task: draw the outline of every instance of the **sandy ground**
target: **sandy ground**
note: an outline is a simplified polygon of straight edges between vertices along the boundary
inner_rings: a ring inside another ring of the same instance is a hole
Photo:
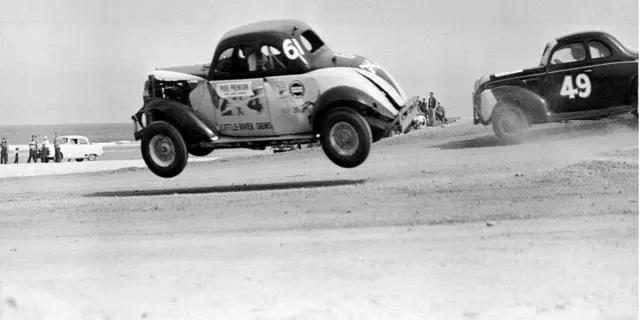
[[[0,319],[638,319],[638,127],[635,118],[622,117],[614,119],[539,126],[532,141],[519,146],[501,146],[486,127],[464,125],[416,132],[375,143],[371,156],[363,166],[348,170],[333,165],[318,149],[220,159],[212,162],[191,162],[181,176],[168,180],[156,177],[143,167],[78,174],[0,179]]]

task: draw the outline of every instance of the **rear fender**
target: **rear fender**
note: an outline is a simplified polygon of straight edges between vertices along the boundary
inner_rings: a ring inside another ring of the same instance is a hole
[[[377,127],[385,127],[387,122],[382,119],[388,118],[388,123],[392,121],[395,115],[390,112],[380,101],[365,91],[349,86],[336,86],[326,91],[319,96],[310,118],[312,121],[314,132],[320,132],[322,120],[327,113],[331,110],[338,107],[347,107],[353,109],[363,115],[370,125]],[[379,115],[386,116],[381,118]]]
[[[493,112],[498,105],[505,104],[510,104],[521,109],[528,118],[529,124],[545,122],[550,114],[549,104],[543,97],[532,91],[521,87],[513,86],[502,86],[485,90],[480,94],[480,106],[479,114],[481,122],[486,125],[490,123]]]
[[[174,125],[180,132],[187,144],[194,144],[203,141],[212,141],[216,136],[212,129],[207,126],[195,113],[191,108],[177,101],[157,98],[159,99],[152,99],[147,101],[137,114],[142,114],[147,117],[147,124],[157,121],[166,121]],[[136,133],[136,140],[139,140],[144,129]]]

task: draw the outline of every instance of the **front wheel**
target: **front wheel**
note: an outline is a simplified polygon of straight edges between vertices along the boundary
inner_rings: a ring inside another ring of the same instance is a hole
[[[87,161],[95,161],[97,157],[97,155],[95,154],[90,154],[87,159],[89,160]]]
[[[329,159],[337,165],[346,168],[353,168],[358,166],[366,160],[369,154],[372,141],[372,134],[370,126],[362,116],[353,110],[345,108],[338,108],[328,113],[323,121],[321,131],[321,143],[323,150]]]
[[[150,170],[159,177],[168,178],[174,177],[181,173],[186,166],[188,158],[187,148],[184,140],[177,129],[172,125],[164,121],[152,122],[144,131],[141,144],[141,150],[144,161]]]
[[[494,132],[501,141],[508,144],[518,144],[523,142],[527,139],[529,131],[529,124],[525,115],[520,109],[510,105],[500,105],[495,110],[492,117],[492,124]]]

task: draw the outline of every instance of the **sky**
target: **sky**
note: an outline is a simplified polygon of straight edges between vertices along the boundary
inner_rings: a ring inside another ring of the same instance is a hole
[[[395,77],[409,96],[428,96],[430,90],[447,110],[447,116],[471,117],[471,93],[474,81],[482,75],[536,66],[546,42],[564,34],[586,30],[600,30],[612,33],[631,49],[638,50],[638,0],[307,0],[229,1],[197,0],[173,1],[149,0],[126,1],[120,0],[0,0],[0,125],[95,123],[125,123],[142,104],[143,86],[149,72],[161,67],[210,62],[218,40],[229,29],[260,20],[290,18],[302,20],[311,25],[330,48],[338,52],[363,55],[381,65]]]

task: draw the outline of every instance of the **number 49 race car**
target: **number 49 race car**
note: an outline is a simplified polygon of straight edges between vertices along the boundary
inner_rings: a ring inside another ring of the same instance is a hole
[[[216,149],[229,148],[245,148],[263,150],[268,146],[315,143],[320,142],[327,157],[338,166],[352,168],[361,165],[369,155],[371,144],[386,136],[390,130],[404,131],[411,123],[418,111],[398,83],[385,69],[365,57],[333,52],[306,23],[295,20],[270,20],[249,24],[229,31],[223,35],[216,48],[211,63],[158,69],[149,75],[145,85],[142,108],[133,115],[135,140],[141,140],[141,152],[146,165],[157,176],[171,178],[181,173],[187,164],[188,155],[204,156]]]
[[[491,124],[497,137],[505,143],[519,143],[526,140],[529,125],[575,119],[592,119],[632,111],[637,116],[638,104],[638,53],[627,48],[610,34],[602,32],[581,32],[562,36],[546,44],[538,67],[511,72],[488,75],[476,80],[473,93],[473,102],[474,124]]]

